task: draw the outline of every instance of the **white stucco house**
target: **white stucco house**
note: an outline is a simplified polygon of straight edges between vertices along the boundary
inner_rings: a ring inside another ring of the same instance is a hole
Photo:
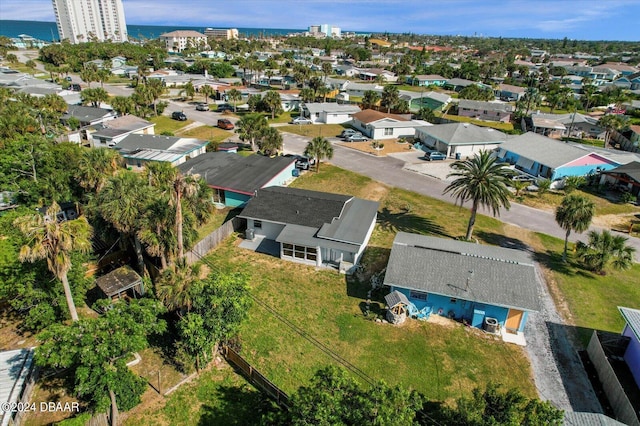
[[[402,115],[384,113],[376,110],[368,109],[354,114],[351,123],[354,128],[361,132],[369,138],[378,140],[387,139],[394,139],[402,137],[415,137],[416,128],[421,127],[433,126],[433,124],[419,120],[414,120]]]
[[[324,102],[322,103],[305,103],[302,108],[302,115],[310,119],[313,123],[334,124],[339,124],[347,122],[352,119],[353,115],[360,112],[362,110],[356,105],[330,103]]]

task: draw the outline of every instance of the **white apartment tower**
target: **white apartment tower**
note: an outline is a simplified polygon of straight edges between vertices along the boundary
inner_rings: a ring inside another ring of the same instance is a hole
[[[110,40],[116,42],[127,42],[127,31],[122,0],[52,0],[60,39],[67,39],[73,44],[90,41],[94,39],[100,41]]]

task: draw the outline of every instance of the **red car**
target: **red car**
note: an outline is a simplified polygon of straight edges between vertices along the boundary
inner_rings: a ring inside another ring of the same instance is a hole
[[[230,120],[226,119],[219,119],[217,123],[217,127],[218,127],[225,130],[232,130],[234,129],[234,125]]]

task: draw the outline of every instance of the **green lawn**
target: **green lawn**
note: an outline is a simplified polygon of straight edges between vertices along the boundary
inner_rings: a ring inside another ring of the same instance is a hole
[[[126,413],[125,425],[177,425],[236,425],[241,426],[255,424],[259,424],[262,413],[269,409],[272,405],[262,394],[224,363],[223,369],[210,368],[202,373],[193,381],[184,385],[167,397],[164,404],[160,403],[146,402]]]
[[[179,135],[185,137],[197,138],[198,139],[207,140],[217,144],[225,140],[234,135],[233,131],[224,130],[214,126],[200,126],[188,130],[184,132],[178,132]]]
[[[640,207],[631,204],[611,201],[605,198],[601,195],[592,193],[585,190],[577,190],[573,193],[585,196],[590,200],[596,204],[596,216],[625,214],[634,213],[640,213]],[[561,204],[562,200],[566,194],[562,191],[553,191],[540,195],[536,193],[528,193],[524,192],[522,196],[517,202],[533,207],[551,211],[555,211],[556,207]]]
[[[165,116],[159,115],[161,116],[152,117],[148,120],[156,124],[154,132],[159,135],[163,132],[167,131],[175,134],[178,130],[194,122],[192,120],[180,121],[172,119],[171,117]]]
[[[198,236],[197,240],[199,241],[221,226],[224,222],[232,217],[237,215],[241,211],[240,209],[234,210],[230,208],[218,209],[214,210],[209,219],[205,224],[198,228]]]

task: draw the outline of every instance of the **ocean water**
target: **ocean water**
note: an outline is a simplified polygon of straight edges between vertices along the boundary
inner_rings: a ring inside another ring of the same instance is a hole
[[[5,20],[0,20],[0,35],[6,36],[12,38],[17,37],[22,34],[26,34],[43,41],[58,41],[58,34],[56,22],[25,21]],[[140,38],[153,39],[159,37],[161,34],[176,30],[194,30],[203,33],[206,27],[202,26],[198,27],[188,26],[162,26],[140,25],[127,25],[128,35],[133,38],[142,39]],[[264,29],[254,28],[237,28],[240,36],[254,37],[283,35],[306,31],[299,29],[280,29],[268,28]],[[214,28],[219,28],[212,25],[210,26]]]

